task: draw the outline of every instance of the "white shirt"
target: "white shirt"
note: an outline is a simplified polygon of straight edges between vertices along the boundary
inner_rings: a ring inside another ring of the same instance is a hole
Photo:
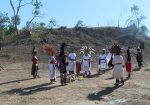
[[[73,60],[77,59],[76,58],[76,54],[74,53],[70,53],[68,57]]]
[[[84,54],[83,59],[83,65],[85,66],[89,66],[89,60],[91,59],[91,55],[88,54],[86,57]]]
[[[124,65],[124,61],[123,56],[119,55],[115,55],[113,59],[114,69],[122,69],[122,65]]]
[[[49,56],[49,57],[48,59],[49,63],[53,61],[55,61],[55,56]]]
[[[101,63],[106,63],[106,54],[100,54],[100,57],[99,58]]]

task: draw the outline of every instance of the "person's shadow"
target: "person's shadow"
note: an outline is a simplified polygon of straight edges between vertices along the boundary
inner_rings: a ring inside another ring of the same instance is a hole
[[[140,71],[142,69],[140,68],[134,68],[133,71]]]
[[[86,97],[90,100],[101,100],[103,96],[107,95],[111,93],[115,90],[123,86],[121,83],[118,87],[114,86],[115,87],[107,87],[103,90],[97,93],[91,93]],[[129,80],[129,78],[125,78],[124,81],[125,82]],[[108,78],[108,80],[111,79],[113,78]]]
[[[12,89],[8,91],[2,93],[7,94],[18,94],[22,96],[27,95],[33,94],[37,92],[49,90],[60,86],[61,85],[54,86],[50,86],[50,83],[43,83],[45,84],[36,85],[34,86],[21,89],[22,88],[18,89]]]
[[[14,80],[6,82],[0,83],[0,85],[8,84],[13,83],[19,83],[25,81],[32,80],[34,78],[28,78],[26,79]]]
[[[97,93],[90,93],[87,97],[88,99],[93,101],[94,100],[101,100],[103,96],[107,95],[111,93],[115,90],[122,86],[123,85],[119,85],[118,87],[113,86],[115,87],[107,87],[103,90]]]
[[[94,74],[91,75],[91,78],[98,77],[105,74],[114,68],[107,68],[106,70],[105,68],[105,72],[101,74],[98,73],[100,71],[96,71],[98,72]]]

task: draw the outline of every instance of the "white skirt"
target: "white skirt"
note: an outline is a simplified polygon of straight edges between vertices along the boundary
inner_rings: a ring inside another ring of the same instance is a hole
[[[70,61],[69,64],[69,70],[71,71],[75,71],[76,62],[74,61]]]
[[[119,79],[121,77],[123,77],[124,71],[123,67],[121,66],[123,65],[115,65],[114,67],[113,76],[114,78]]]
[[[98,65],[99,69],[103,71],[104,70],[106,69],[106,63],[100,63],[102,64]]]
[[[55,79],[56,79],[56,70],[54,64],[49,64],[49,70],[50,80]]]

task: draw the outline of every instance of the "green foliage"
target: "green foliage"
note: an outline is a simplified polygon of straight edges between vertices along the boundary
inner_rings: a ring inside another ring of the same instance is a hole
[[[27,21],[26,24],[26,28],[32,30],[40,30],[45,29],[45,25],[47,25],[43,22],[37,23],[39,22],[31,22],[30,24],[30,28],[29,25],[29,21]]]
[[[46,24],[43,22],[41,22],[39,23],[40,27],[45,27]]]
[[[31,32],[30,35],[31,35],[31,39],[33,42],[33,43],[41,41],[40,40],[40,36],[35,32]]]
[[[9,25],[6,31],[5,32],[6,35],[10,35],[15,32],[15,27],[13,25]]]
[[[84,25],[82,20],[78,20],[75,26],[76,28],[79,27],[83,27]]]
[[[140,33],[145,36],[148,36],[149,31],[147,27],[143,25],[143,26],[140,27]]]
[[[3,40],[4,36],[4,30],[0,28],[0,42]]]
[[[49,22],[48,27],[51,29],[57,26],[57,23],[55,19],[51,18]]]
[[[7,13],[1,13],[0,11],[0,28],[4,29],[5,28],[9,25],[9,22],[10,20]]]
[[[15,16],[11,17],[11,21],[12,25],[14,24],[19,25],[21,22],[20,16],[18,14],[17,16],[13,17]],[[15,19],[16,17],[16,21]]]
[[[42,4],[42,3],[36,0],[36,2],[34,4],[33,2],[34,10],[33,14],[35,15],[39,15],[40,13],[40,7],[44,6]]]
[[[127,26],[134,25],[132,24],[136,25],[136,26],[139,30],[141,23],[142,25],[143,20],[146,19],[146,15],[145,17],[140,11],[139,7],[137,5],[133,5],[131,8],[131,11],[130,9],[132,16],[126,21],[127,25]]]

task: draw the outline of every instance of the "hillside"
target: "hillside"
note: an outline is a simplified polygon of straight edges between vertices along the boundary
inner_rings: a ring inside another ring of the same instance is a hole
[[[150,71],[149,61],[150,45],[149,38],[147,37],[135,35],[131,32],[128,33],[125,29],[110,27],[108,28],[91,28],[69,29],[59,29],[51,30],[45,29],[35,30],[33,33],[39,37],[33,38],[28,31],[21,31],[20,35],[15,37],[15,41],[12,37],[12,40],[5,40],[5,45],[0,52],[0,62],[1,66],[6,70],[0,70],[0,105],[150,105],[150,83],[149,79],[150,75],[149,71]],[[41,44],[45,42],[50,43],[59,51],[60,44],[63,42],[67,42],[67,55],[72,47],[76,48],[77,56],[78,56],[77,60],[80,60],[81,55],[78,49],[83,45],[88,45],[94,47],[96,50],[96,54],[92,55],[93,59],[92,66],[92,78],[86,78],[82,81],[77,80],[65,86],[60,86],[60,75],[57,69],[57,82],[54,84],[49,84],[49,71],[48,66],[47,57],[42,50]],[[126,71],[124,77],[125,81],[125,85],[121,86],[117,88],[114,87],[115,79],[112,78],[112,74],[113,70],[109,70],[104,74],[99,76],[97,73],[98,68],[97,67],[96,56],[101,49],[109,47],[112,43],[117,42],[121,44],[123,48],[129,45],[132,47],[137,47],[141,41],[145,41],[144,60],[144,67],[139,71],[137,68],[137,64],[135,61],[135,56],[132,56],[132,61],[133,65],[131,79],[126,78],[127,74]],[[31,75],[31,52],[33,45],[33,41],[35,45],[38,52],[40,74],[41,78],[33,79]]]
[[[149,47],[150,45],[150,41],[149,43],[150,38],[145,36],[139,35],[135,35],[135,31],[132,31],[126,28],[110,27],[92,28],[80,27],[78,28],[67,28],[51,29],[53,30],[43,28],[34,30],[32,32],[27,30],[22,30],[20,31],[20,35],[16,36],[15,35],[15,39],[11,38],[12,42],[8,44],[5,44],[2,51],[3,55],[9,56],[12,60],[16,61],[17,59],[20,60],[30,60],[31,55],[30,54],[33,47],[33,45],[35,45],[37,50],[38,50],[38,55],[40,55],[41,59],[41,60],[45,61],[45,57],[46,57],[42,50],[42,43],[48,43],[54,46],[57,50],[57,52],[59,52],[59,48],[61,43],[63,42],[67,43],[67,51],[65,52],[69,53],[70,49],[72,47],[76,49],[76,51],[80,57],[79,50],[79,48],[83,45],[91,46],[96,50],[96,54],[97,54],[102,50],[100,49],[106,48],[106,49],[110,47],[113,43],[117,43],[121,44],[122,48],[127,48],[127,46],[129,46],[133,48],[137,48],[142,40],[145,44],[145,49],[144,53],[146,57],[144,58],[148,59],[149,58],[148,54],[150,53]],[[5,40],[5,42],[8,42],[8,40]]]

